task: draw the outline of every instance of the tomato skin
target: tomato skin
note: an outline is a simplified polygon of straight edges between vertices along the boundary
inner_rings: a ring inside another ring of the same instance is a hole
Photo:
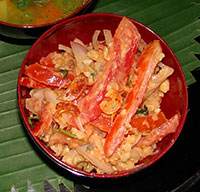
[[[55,87],[59,87],[62,86],[62,88],[67,88],[70,84],[73,81],[74,77],[72,74],[68,74],[67,78],[63,78],[62,75],[59,75],[59,72],[51,68],[44,66],[41,65],[37,63],[34,64],[30,65],[26,68],[26,69],[24,74],[26,75],[30,78],[41,83],[51,86]]]
[[[49,54],[45,57],[43,57],[40,59],[40,63],[41,65],[54,68],[55,66],[55,64],[53,62],[53,57],[51,53]]]
[[[37,134],[41,128],[41,127],[43,123],[40,121],[36,122],[34,125],[34,129],[33,127],[32,131],[34,135],[38,135]]]
[[[159,41],[158,40],[154,40],[154,41],[148,44],[146,48],[142,53],[138,61],[135,72],[136,78],[137,76],[136,81],[132,89],[129,93],[125,104],[124,107],[120,113],[116,118],[114,123],[111,129],[106,138],[105,144],[104,147],[104,152],[106,156],[111,156],[121,143],[124,137],[124,134],[126,129],[125,127],[128,122],[129,124],[132,117],[133,116],[134,116],[138,108],[142,102],[147,86],[150,79],[158,62],[163,58],[159,56],[162,54],[162,49]]]
[[[111,118],[104,116],[102,114],[98,116],[95,120],[91,122],[91,126],[92,124],[95,128],[96,127],[101,130],[105,132],[109,132],[109,131],[111,127],[111,122],[112,124]]]
[[[146,116],[142,115],[136,115],[133,117],[132,118],[130,124],[133,126],[131,127],[137,128],[138,131],[143,132],[148,132],[158,127],[162,124],[166,122],[167,120],[164,113],[162,112],[158,112],[160,113],[156,114],[157,117],[154,121],[154,118],[155,114],[150,115]]]
[[[28,77],[22,77],[20,81],[20,85],[25,86],[23,87],[34,88],[45,88],[49,87],[49,88],[52,86],[49,86],[34,80]]]
[[[149,135],[146,136],[141,138],[137,144],[137,146],[141,147],[145,146],[149,146],[153,144],[158,142],[167,135],[176,131],[176,127],[177,128],[179,124],[180,114],[176,114],[164,123],[162,124],[158,127],[152,130]]]

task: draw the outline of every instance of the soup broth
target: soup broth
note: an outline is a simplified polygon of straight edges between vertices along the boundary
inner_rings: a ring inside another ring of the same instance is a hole
[[[0,19],[1,21],[13,24],[22,25],[40,25],[42,24],[54,22],[65,17],[66,17],[74,12],[80,8],[87,0],[0,0]]]

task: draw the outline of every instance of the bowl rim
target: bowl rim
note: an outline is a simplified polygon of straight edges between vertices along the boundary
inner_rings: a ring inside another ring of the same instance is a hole
[[[93,1],[96,1],[94,0],[87,0],[81,7],[71,14],[65,17],[60,19],[53,22],[47,23],[48,24],[32,25],[21,25],[9,23],[0,20],[0,25],[4,25],[8,27],[10,27],[22,29],[33,29],[47,27],[55,25],[68,19],[71,18],[77,14],[85,8]]]
[[[39,42],[50,34],[58,29],[62,26],[73,21],[81,19],[86,19],[89,17],[99,16],[98,17],[104,16],[113,17],[121,19],[125,16],[117,14],[109,13],[89,13],[87,14],[86,14],[74,17],[71,18],[55,25],[43,33],[35,42],[29,50],[26,55],[23,62],[19,72],[18,79],[17,90],[18,100],[18,104],[23,122],[28,133],[31,137],[32,139],[44,154],[52,160],[58,165],[68,171],[74,175],[79,176],[90,178],[102,178],[100,179],[119,178],[131,175],[138,172],[143,169],[153,164],[158,160],[170,149],[177,139],[181,132],[183,128],[186,119],[188,106],[188,93],[187,86],[184,74],[177,58],[167,43],[156,33],[150,28],[140,22],[133,19],[129,17],[126,17],[129,19],[135,24],[139,25],[146,30],[150,31],[157,39],[159,39],[169,52],[170,54],[173,58],[176,64],[177,70],[178,71],[180,72],[180,76],[183,82],[183,90],[185,97],[183,113],[181,116],[181,120],[178,127],[177,131],[174,133],[172,138],[168,144],[165,148],[165,150],[163,150],[152,160],[148,163],[132,170],[123,171],[115,174],[101,174],[91,173],[83,171],[64,163],[57,158],[51,153],[47,150],[47,148],[42,145],[41,144],[39,140],[36,136],[34,136],[29,125],[22,106],[21,97],[21,92],[20,79],[23,73],[22,74],[24,66],[25,68],[27,58],[28,58],[30,53],[32,50]]]

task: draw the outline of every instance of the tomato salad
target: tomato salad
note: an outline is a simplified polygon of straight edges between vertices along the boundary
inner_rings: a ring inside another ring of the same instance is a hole
[[[176,114],[168,119],[166,117],[160,106],[162,99],[169,90],[170,86],[169,78],[173,73],[174,69],[163,63],[164,54],[159,40],[155,40],[147,44],[142,38],[136,26],[127,18],[123,16],[113,36],[110,30],[96,30],[89,44],[85,44],[80,39],[76,38],[70,42],[70,47],[58,44],[58,50],[43,57],[37,62],[27,66],[20,82],[21,86],[29,89],[28,96],[24,100],[24,105],[29,112],[29,116],[28,120],[32,128],[32,133],[47,144],[63,162],[82,170],[89,172],[101,174],[114,174],[118,172],[136,168],[138,162],[150,155],[154,154],[157,143],[167,135],[174,132],[179,124],[180,114]],[[104,38],[100,40],[100,33]]]

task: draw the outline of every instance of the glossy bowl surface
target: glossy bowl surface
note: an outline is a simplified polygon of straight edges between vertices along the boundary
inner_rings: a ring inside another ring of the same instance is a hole
[[[177,59],[168,45],[153,31],[144,25],[132,19],[130,19],[137,27],[142,37],[147,43],[155,39],[159,39],[165,55],[163,62],[174,69],[173,75],[169,78],[171,87],[165,96],[161,104],[162,109],[168,118],[178,112],[181,114],[180,122],[176,132],[165,137],[157,146],[158,152],[144,159],[141,166],[137,169],[120,172],[116,174],[105,174],[103,175],[85,172],[70,166],[57,159],[53,154],[38,138],[33,135],[32,131],[27,119],[27,113],[22,104],[22,88],[19,83],[23,73],[25,65],[33,64],[42,57],[53,51],[57,50],[58,44],[61,43],[69,47],[69,42],[76,38],[78,38],[87,44],[87,43],[91,42],[92,36],[95,30],[110,29],[114,34],[114,32],[123,16],[104,13],[93,13],[72,18],[54,26],[43,34],[33,45],[27,54],[24,60],[19,73],[18,86],[18,101],[20,112],[26,128],[31,137],[42,151],[52,160],[63,168],[63,171],[68,171],[76,175],[85,177],[96,178],[118,178],[134,174],[151,165],[163,156],[167,152],[177,139],[183,127],[187,113],[188,103],[188,99],[187,88],[184,75]]]
[[[26,38],[30,39],[34,39],[40,36],[41,34],[52,26],[56,24],[60,23],[76,15],[84,13],[91,4],[91,3],[95,1],[96,0],[87,0],[81,7],[71,14],[66,17],[63,18],[54,22],[49,23],[40,25],[18,25],[4,22],[0,20],[0,34],[8,37],[20,39],[26,39]]]

